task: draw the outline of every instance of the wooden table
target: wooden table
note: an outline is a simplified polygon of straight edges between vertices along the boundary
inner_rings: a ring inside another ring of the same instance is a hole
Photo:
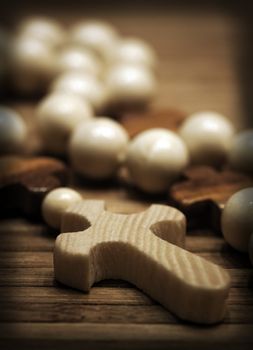
[[[186,248],[228,269],[232,279],[232,286],[228,302],[228,310],[224,323],[211,327],[202,327],[182,322],[133,286],[123,281],[104,281],[95,285],[88,295],[60,285],[53,278],[52,252],[55,236],[41,223],[33,223],[21,218],[2,220],[0,228],[0,334],[0,348],[6,350],[14,348],[25,349],[204,349],[253,349],[253,271],[247,256],[237,253],[228,247],[221,236],[209,231],[196,231],[188,233]],[[150,41],[156,49],[161,61],[159,69],[160,81],[160,90],[154,107],[166,106],[184,110],[188,113],[203,109],[213,109],[227,115],[239,125],[250,124],[251,102],[249,96],[249,85],[251,73],[247,74],[249,46],[247,42],[247,11],[244,12],[244,27],[242,26],[240,9],[232,11],[214,6],[193,9],[170,7],[163,2],[158,1],[156,10],[146,4],[145,12],[137,2],[136,12],[132,6],[123,5],[123,10],[99,6],[97,12],[98,16],[112,21],[124,34],[140,36]],[[119,212],[133,212],[145,209],[153,200],[132,195],[118,185],[94,187],[78,185],[85,198],[105,198],[110,209]],[[33,130],[34,126],[33,112],[37,101],[21,100],[10,96],[8,103],[21,111]],[[73,8],[66,17],[67,8],[63,8],[58,16],[69,22],[73,21],[77,16]],[[34,130],[30,145],[31,150],[37,147],[36,131]],[[28,10],[19,7],[19,15]],[[95,10],[88,9],[86,14],[94,14]],[[7,14],[10,9],[6,8],[2,15]],[[30,12],[34,11],[31,3]]]

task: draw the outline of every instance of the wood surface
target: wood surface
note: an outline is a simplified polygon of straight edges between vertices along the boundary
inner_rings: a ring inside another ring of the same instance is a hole
[[[109,280],[98,283],[88,295],[57,284],[53,277],[52,251],[56,234],[48,229],[45,225],[19,218],[2,220],[0,228],[0,335],[0,348],[5,350],[12,349],[186,349],[235,349],[244,350],[253,348],[253,276],[252,267],[247,256],[236,252],[226,244],[221,236],[211,231],[203,230],[187,232],[186,248],[227,269],[232,279],[232,285],[228,300],[228,311],[222,324],[211,327],[201,327],[182,322],[130,284],[120,281]],[[205,2],[198,2],[198,6],[181,6],[169,8],[157,1],[151,10],[147,3],[130,8],[129,2],[119,4],[120,8],[102,6],[85,11],[78,11],[63,4],[61,11],[55,5],[54,12],[31,0],[28,8],[16,0],[15,5],[1,11],[1,18],[6,22],[15,22],[15,18],[27,12],[57,15],[68,23],[83,15],[90,15],[110,20],[125,34],[140,36],[150,41],[158,52],[161,62],[159,69],[160,89],[154,106],[163,106],[182,111],[187,114],[202,109],[213,109],[225,114],[238,124],[252,123],[252,74],[250,68],[252,64],[252,32],[250,28],[250,10],[242,16],[241,7],[229,9],[217,6],[207,7]],[[129,213],[143,210],[156,200],[165,203],[167,199],[150,199],[124,190],[116,183],[91,186],[76,180],[74,185],[81,189],[85,198],[106,199],[111,211]],[[34,110],[37,100],[30,100],[9,96],[2,100],[22,112],[34,136],[29,141],[29,152],[33,154],[40,151],[34,120]]]

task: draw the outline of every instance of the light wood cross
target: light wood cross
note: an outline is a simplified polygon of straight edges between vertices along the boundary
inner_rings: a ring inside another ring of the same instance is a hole
[[[87,200],[76,204],[68,209],[62,219],[62,232],[69,232],[60,234],[56,240],[54,254],[54,262],[55,276],[58,281],[72,287],[88,292],[93,283],[105,279],[121,279],[131,282],[180,318],[195,322],[209,324],[219,322],[223,317],[230,284],[230,279],[226,271],[214,264],[183,249],[185,238],[185,216],[175,208],[163,205],[153,205],[147,210],[143,212],[129,215],[112,213],[105,210],[105,202],[96,200]]]

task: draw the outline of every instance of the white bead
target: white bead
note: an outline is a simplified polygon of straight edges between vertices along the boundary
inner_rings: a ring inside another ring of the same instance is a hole
[[[108,94],[109,104],[113,106],[143,105],[147,104],[151,101],[155,94],[156,90],[156,81],[154,76],[152,72],[144,67],[123,64],[119,64],[111,67],[107,73],[105,80],[105,84]]]
[[[88,102],[73,94],[61,92],[55,92],[43,99],[37,109],[37,117],[39,130],[44,144],[44,148],[50,152],[58,154],[64,154],[69,140],[70,135],[79,122],[90,120],[93,116],[92,108]]]
[[[69,206],[73,204],[82,200],[82,196],[77,192],[69,188],[63,188],[58,188],[48,193],[44,199],[42,205],[42,214],[45,221],[48,225],[56,229],[60,229],[61,225],[61,220],[62,216]]]
[[[234,133],[234,128],[230,121],[218,113],[212,112],[199,112],[188,117],[179,130],[180,135],[187,145],[190,154],[191,162],[194,164],[203,164],[216,166],[220,165],[226,160],[231,144]]]
[[[87,21],[76,24],[72,29],[70,35],[70,40],[75,44],[77,44],[92,50],[102,58],[106,61],[111,57],[112,51],[118,40],[118,36],[116,31],[110,24],[100,21],[95,20],[91,21]]]
[[[232,141],[232,145],[229,154],[229,161],[231,166],[235,169],[239,171],[248,172],[253,174],[253,129],[249,129],[241,132],[236,135],[235,136]]]
[[[0,154],[9,153],[19,153],[23,150],[24,144],[26,140],[27,134],[27,129],[26,125],[20,115],[11,109],[6,107],[0,106]]]
[[[249,246],[249,254],[252,265],[253,265],[253,232],[251,235]]]
[[[58,46],[64,43],[66,35],[65,31],[63,29],[58,22],[52,19],[44,17],[31,17],[21,22],[18,28],[18,35],[24,36],[36,39],[44,42],[45,44],[53,46]]]
[[[143,65],[154,69],[156,62],[156,56],[154,50],[144,41],[140,39],[134,38],[127,38],[120,41],[116,47],[113,53],[112,62],[117,62],[136,65]]]
[[[54,50],[43,42],[33,38],[27,37],[21,37],[13,41],[10,53],[10,60],[13,84],[18,89],[23,92],[33,92],[37,90],[44,89],[55,74],[55,68],[56,56]]]
[[[128,135],[121,125],[114,121],[107,118],[103,118],[99,118],[87,123],[83,123],[77,127],[72,135],[70,143],[70,158],[75,170],[81,174],[90,178],[101,179],[110,177],[114,175],[124,159],[128,141]]]
[[[221,223],[222,225],[222,230],[225,240],[233,247],[238,250],[243,252],[247,252],[248,250],[250,236],[253,232],[253,188],[247,188],[237,192],[229,198],[223,210]]]
[[[73,47],[69,46],[71,47],[66,47],[62,49],[58,56],[57,61],[57,69],[58,73],[63,73],[69,71],[76,71],[80,72],[88,73],[95,76],[99,76],[101,73],[101,64],[97,57],[90,51],[86,49],[78,47]]]
[[[52,86],[52,90],[59,91],[70,92],[76,94],[81,97],[89,101],[93,107],[97,112],[102,110],[105,105],[106,101],[106,97],[107,97],[105,88],[101,81],[100,81],[93,76],[89,74],[82,72],[77,72],[71,71],[61,75],[53,82]]]
[[[135,185],[144,191],[152,193],[167,191],[170,185],[180,174],[188,164],[188,154],[186,146],[183,142],[175,133],[165,129],[150,129],[139,134],[133,139],[129,146],[126,159],[126,163],[130,176],[130,177]]]

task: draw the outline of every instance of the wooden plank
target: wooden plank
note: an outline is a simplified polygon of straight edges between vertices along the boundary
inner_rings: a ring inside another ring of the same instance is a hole
[[[171,324],[183,322],[159,305],[119,305],[110,304],[110,300],[107,305],[96,304],[90,305],[85,303],[81,304],[60,302],[48,303],[35,303],[31,301],[20,303],[21,302],[6,302],[1,305],[0,322],[75,322],[108,323],[121,323],[164,324],[162,323]],[[245,324],[253,324],[253,305],[236,305],[230,304],[227,309],[227,313],[223,323],[233,324],[236,323]]]
[[[8,302],[1,306],[0,322],[8,322],[12,321],[21,322],[75,322],[108,323],[173,323],[178,322],[176,318],[162,307],[157,305],[140,305],[89,305],[80,305],[69,303],[47,303],[39,304],[30,302],[24,303]]]
[[[0,256],[0,267],[4,268],[13,267],[19,268],[32,267],[36,268],[45,267],[53,267],[53,256],[52,252],[42,252],[40,251],[35,253],[28,251],[24,252],[2,252]],[[197,255],[202,257],[225,268],[250,268],[251,266],[250,260],[246,254],[238,254],[231,249],[218,252],[198,252]]]
[[[40,223],[36,224],[20,219],[15,219],[14,221],[10,220],[2,221],[0,225],[0,252],[10,251],[27,252],[31,251],[35,252],[52,251],[57,232],[49,230],[45,225]],[[186,249],[196,253],[201,252],[213,252],[222,251],[226,254],[231,254],[237,256],[239,260],[245,261],[245,256],[236,252],[236,251],[230,248],[221,235],[207,230],[195,230],[187,233],[186,240]]]
[[[85,293],[72,289],[60,286],[50,287],[0,287],[0,302],[4,303],[12,301],[19,303],[25,303],[30,302],[39,304],[42,303],[67,303],[91,305],[150,305],[156,303],[139,290],[127,284],[118,286],[98,287],[93,287],[89,293]]]
[[[148,305],[157,304],[157,303],[139,290],[130,284],[125,283],[125,285],[105,286],[99,286],[92,287],[89,293],[85,293],[62,286],[46,287],[0,287],[0,303],[10,302],[19,303],[21,304],[30,302],[38,304],[51,303],[67,303],[79,305]],[[228,304],[235,305],[253,305],[253,295],[252,291],[245,287],[239,288],[232,287],[229,293]]]
[[[55,234],[49,233],[45,230],[41,230],[29,231],[29,226],[26,232],[4,232],[0,233],[1,236],[0,241],[1,242],[0,249],[1,252],[8,251],[22,251],[26,252],[31,251],[31,252],[46,251],[52,251],[54,243],[55,238]],[[186,239],[186,248],[193,252],[205,252],[219,251],[227,247],[227,243],[225,243],[223,238],[214,234],[213,236],[194,236],[189,233]]]
[[[108,323],[104,324],[76,323],[60,323],[56,324],[48,323],[37,324],[29,323],[1,324],[0,328],[1,336],[0,345],[4,350],[16,349],[17,345],[19,349],[35,348],[39,350],[47,348],[60,349],[90,350],[119,349],[143,349],[147,350],[168,349],[177,350],[181,349],[210,350],[223,350],[228,343],[231,350],[251,350],[253,345],[253,325],[221,325],[210,327],[201,327],[189,325],[159,325],[151,324],[147,325],[129,324],[112,324]]]
[[[0,269],[0,285],[4,287],[15,286],[38,286],[42,287],[59,285],[54,279],[53,268],[48,268],[42,267],[38,268],[28,267],[23,268],[6,268]],[[231,277],[232,287],[250,287],[250,285],[252,289],[253,273],[252,268],[246,269],[236,269],[232,268],[227,270]],[[95,285],[102,286],[112,286],[110,285],[126,286],[126,283],[121,281],[115,280],[106,280],[98,283]]]
[[[17,220],[12,224],[9,220],[0,225],[0,252],[11,251],[22,251],[26,252],[31,251],[36,252],[41,251],[52,251],[57,232],[51,231],[44,225],[39,224],[35,225],[21,220]],[[229,250],[233,254],[237,254],[234,250],[230,250],[228,245],[224,240],[222,236],[213,232],[201,230],[203,231],[192,231],[187,233],[186,240],[186,249],[187,249],[193,252],[212,252]]]
[[[25,252],[29,251],[33,252],[44,251],[52,251],[54,244],[55,238],[57,233],[48,231],[48,229],[43,226],[28,225],[21,227],[13,225],[8,228],[0,227],[0,239],[1,243],[0,250],[1,252],[10,251],[14,251]],[[198,234],[195,234],[195,232],[189,232],[186,238],[186,249],[195,252],[206,252],[219,251],[223,250],[227,248],[227,244],[222,237],[213,233],[211,235],[207,233],[203,232],[202,235]]]
[[[45,268],[35,269],[32,267],[27,267],[25,268],[8,268],[0,270],[0,285],[3,286],[41,286],[39,287],[46,286],[51,286],[55,285],[54,277],[52,268]]]

